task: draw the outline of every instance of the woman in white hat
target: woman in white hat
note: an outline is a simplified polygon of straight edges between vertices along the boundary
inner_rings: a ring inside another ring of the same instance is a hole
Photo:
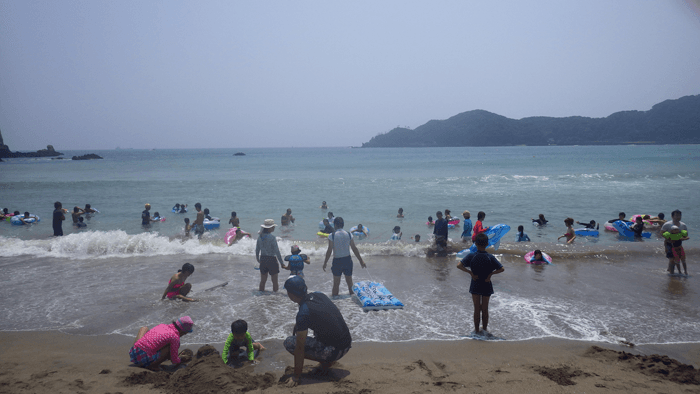
[[[273,219],[265,219],[264,224],[261,225],[262,229],[256,244],[256,259],[260,266],[261,282],[260,280],[259,290],[264,292],[267,279],[269,272],[273,285],[273,291],[278,292],[278,275],[280,271],[280,266],[286,269],[284,262],[279,250],[276,238],[272,233],[276,225]]]

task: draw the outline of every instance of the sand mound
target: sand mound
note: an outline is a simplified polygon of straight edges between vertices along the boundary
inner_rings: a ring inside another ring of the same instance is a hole
[[[607,361],[626,363],[630,369],[658,379],[672,381],[681,384],[700,385],[700,370],[695,369],[692,365],[683,364],[678,361],[665,356],[654,354],[649,356],[635,355],[629,353],[606,349],[597,346],[593,346],[586,352],[586,356]]]
[[[276,384],[276,379],[271,373],[259,374],[253,374],[231,368],[224,363],[218,351],[208,344],[199,349],[194,360],[188,364],[186,368],[179,369],[173,373],[162,371],[158,372],[142,371],[133,373],[126,377],[123,382],[127,387],[148,384],[172,394],[180,394],[184,392],[211,393],[230,392],[247,392],[253,390],[266,389]]]

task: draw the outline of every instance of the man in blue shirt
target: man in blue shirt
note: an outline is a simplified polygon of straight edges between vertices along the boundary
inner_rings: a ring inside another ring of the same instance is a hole
[[[299,384],[305,358],[320,362],[318,373],[328,373],[329,368],[349,351],[352,342],[350,332],[340,311],[326,295],[320,292],[315,292],[308,294],[304,279],[300,275],[288,278],[284,285],[290,299],[299,305],[293,336],[288,337],[284,342],[285,349],[294,355],[294,376],[287,381],[287,387],[293,387]],[[308,337],[308,329],[314,330],[314,337]]]

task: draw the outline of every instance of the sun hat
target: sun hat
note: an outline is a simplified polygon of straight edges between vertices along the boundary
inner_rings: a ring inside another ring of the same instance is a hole
[[[288,292],[298,296],[305,296],[307,292],[307,287],[304,280],[302,276],[295,275],[286,280],[284,287]]]
[[[461,214],[466,215],[470,215],[470,212],[467,210],[466,210]]]
[[[189,316],[184,316],[176,320],[174,323],[175,325],[180,331],[190,333],[193,331],[194,322],[193,321]]]
[[[264,224],[261,225],[262,228],[272,228],[276,226],[274,219],[265,219]]]

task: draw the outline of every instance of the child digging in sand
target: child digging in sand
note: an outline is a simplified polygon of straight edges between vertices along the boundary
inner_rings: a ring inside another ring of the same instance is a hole
[[[504,268],[496,258],[485,250],[488,244],[488,236],[482,233],[477,235],[474,241],[477,248],[477,252],[469,254],[460,261],[457,268],[471,275],[471,281],[469,291],[471,293],[474,307],[474,323],[475,329],[474,334],[481,334],[480,327],[480,319],[483,324],[483,332],[488,335],[487,329],[489,320],[488,307],[490,296],[494,293],[491,281],[492,275],[498,274],[504,272]]]
[[[259,343],[253,341],[251,336],[248,331],[248,326],[246,320],[236,320],[231,325],[231,334],[229,334],[224,346],[222,353],[222,358],[225,363],[230,364],[236,364],[246,360],[253,362],[256,355],[255,356],[255,351],[261,352],[266,348]],[[240,349],[245,347],[245,352]]]

